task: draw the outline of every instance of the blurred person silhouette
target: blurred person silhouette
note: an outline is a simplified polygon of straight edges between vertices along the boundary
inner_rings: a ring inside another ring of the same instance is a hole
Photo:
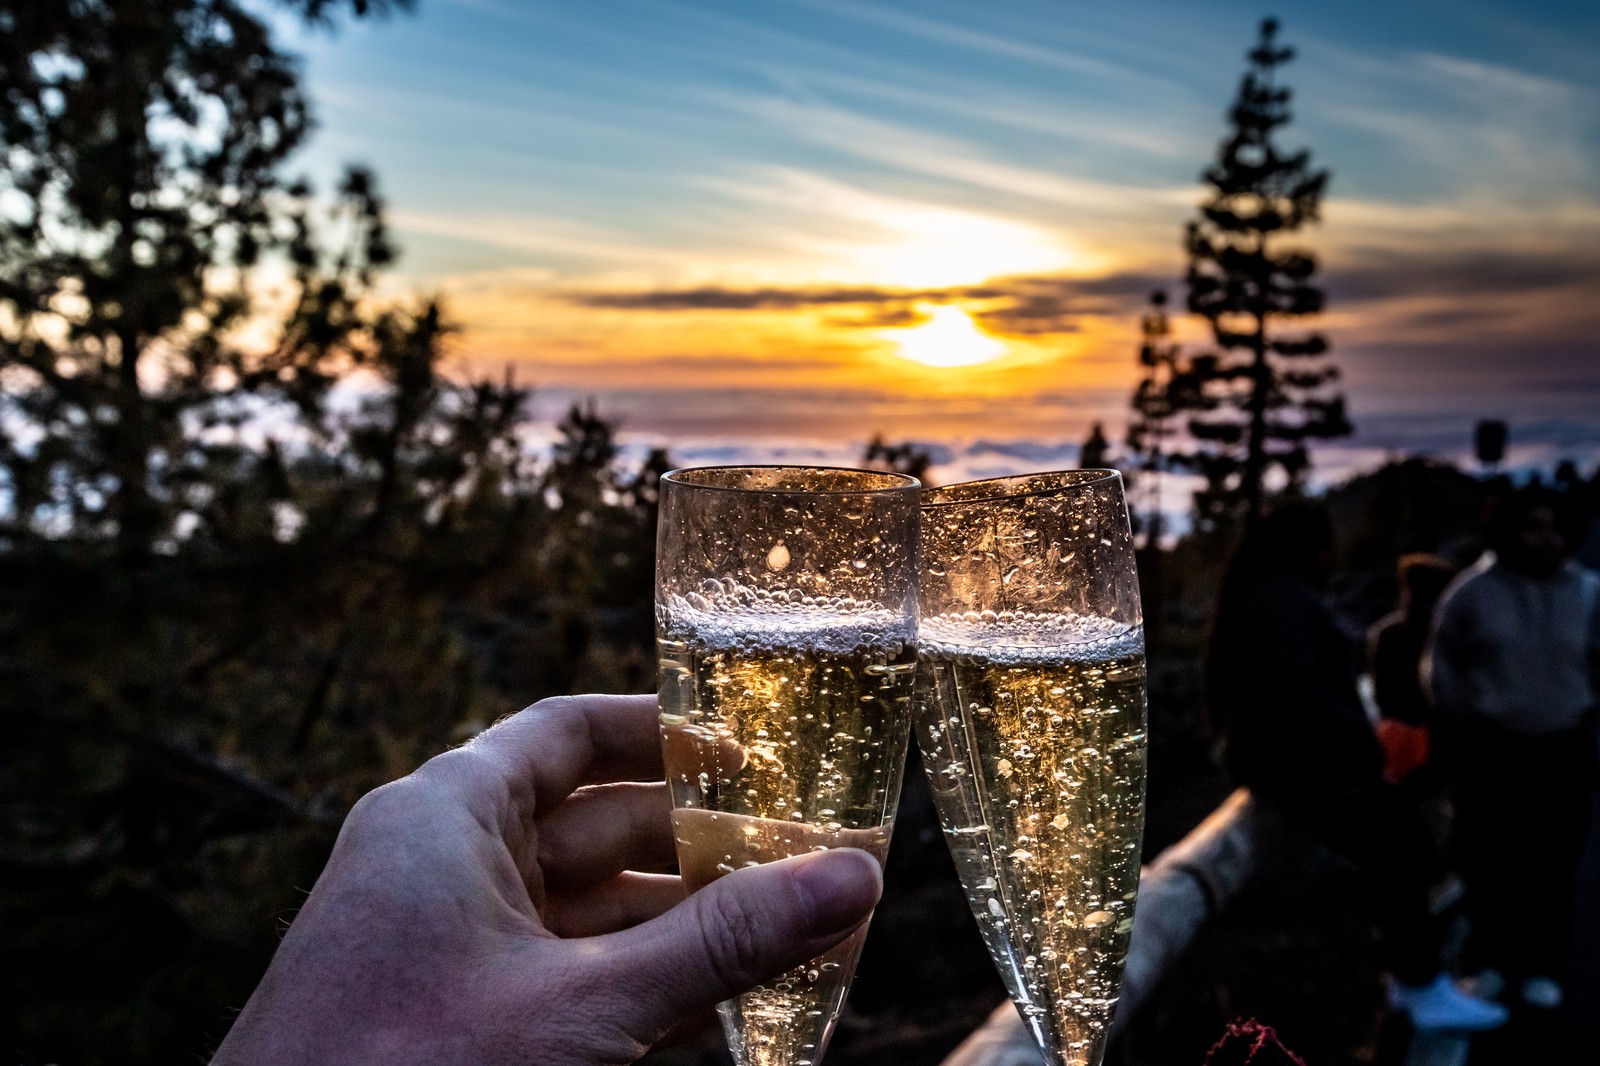
[[[1378,620],[1368,631],[1367,668],[1373,682],[1373,698],[1380,715],[1375,728],[1384,754],[1384,776],[1420,799],[1436,792],[1442,785],[1433,753],[1440,740],[1430,702],[1421,682],[1422,662],[1431,633],[1433,610],[1457,569],[1441,557],[1425,553],[1402,555],[1395,568],[1400,601],[1396,610]]]
[[[1503,496],[1490,510],[1485,532],[1488,552],[1448,586],[1437,608],[1426,676],[1438,714],[1454,733],[1455,834],[1470,926],[1469,955],[1483,970],[1479,986],[1492,994],[1507,988],[1532,1007],[1554,1009],[1564,996],[1558,978],[1573,922],[1576,875],[1600,769],[1594,732],[1600,659],[1600,576],[1570,561],[1578,533],[1560,493],[1532,485]]]
[[[1223,577],[1208,655],[1207,682],[1210,709],[1223,732],[1226,765],[1234,779],[1279,808],[1290,822],[1356,863],[1381,936],[1383,958],[1391,974],[1390,1001],[1417,1029],[1469,1031],[1491,1029],[1506,1021],[1506,1009],[1462,992],[1440,968],[1440,931],[1427,900],[1438,865],[1428,834],[1414,807],[1383,777],[1383,756],[1357,690],[1354,643],[1322,596],[1333,560],[1333,527],[1326,510],[1303,501],[1279,506],[1249,526]]]
[[[844,847],[736,871],[686,898],[678,876],[650,872],[675,861],[655,697],[579,696],[542,701],[360,800],[345,821],[326,867],[290,926],[265,975],[213,1059],[212,1066],[367,1066],[524,1066],[529,1063],[613,1064],[630,1062],[714,1004],[824,952],[866,919],[882,891],[878,862],[864,852]]]

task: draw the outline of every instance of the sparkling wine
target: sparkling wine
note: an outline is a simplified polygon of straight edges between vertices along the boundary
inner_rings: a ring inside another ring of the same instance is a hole
[[[746,866],[834,846],[859,847],[884,860],[897,799],[910,723],[915,654],[908,623],[893,616],[837,603],[746,602],[734,594],[717,602],[672,604],[660,641],[663,748],[682,872],[691,890]],[[737,1061],[764,1066],[807,1066],[820,1058],[849,985],[864,936],[864,928],[823,956],[719,1008]]]
[[[973,913],[1009,992],[1041,1046],[1060,1063],[1097,1063],[1103,1053],[1132,925],[1139,870],[1145,754],[1145,679],[1142,628],[1099,619],[1017,612],[983,612],[923,620],[917,730],[936,805]]]

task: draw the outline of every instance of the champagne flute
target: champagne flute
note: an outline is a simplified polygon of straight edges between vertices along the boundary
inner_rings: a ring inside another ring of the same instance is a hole
[[[658,535],[656,605],[663,749],[681,872],[691,892],[742,867],[833,847],[860,847],[884,863],[904,768],[914,686],[919,481],[883,472],[825,468],[748,466],[678,470],[664,475]],[[850,984],[865,936],[864,925],[822,956],[718,1007],[731,1050],[739,1066],[810,1066],[821,1058]]]
[[[1050,1063],[1097,1066],[1104,1051],[1133,921],[1143,819],[1146,707],[1143,633],[1131,532],[1118,472],[1077,470],[958,484],[923,493],[920,656],[915,727],[942,827],[986,946],[1028,1029]]]

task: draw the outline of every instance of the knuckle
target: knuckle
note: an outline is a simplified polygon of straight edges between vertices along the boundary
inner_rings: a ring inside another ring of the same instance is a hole
[[[625,808],[630,842],[639,853],[652,851],[671,839],[671,805],[664,783],[658,786],[653,784],[638,785],[630,789],[626,798],[628,802]]]
[[[702,924],[708,966],[715,979],[731,991],[742,990],[764,977],[764,918],[752,902],[734,893],[697,893],[702,900]]]
[[[504,1059],[490,1057],[487,1061],[632,1063],[648,1053],[650,1041],[633,1032],[638,1028],[635,1005],[643,990],[634,989],[609,966],[595,965],[595,961],[563,946],[555,949],[534,983],[514,986],[503,1015],[516,1020],[513,1027],[521,1053]],[[552,989],[559,989],[559,1000],[571,1009],[547,1010],[542,1007],[551,1001]]]
[[[345,821],[345,832],[363,835],[406,820],[416,805],[416,782],[408,776],[387,783],[365,794],[353,805]]]
[[[416,835],[418,823],[433,823],[447,810],[461,805],[471,780],[482,773],[481,759],[467,751],[458,749],[435,756],[410,774],[384,784],[363,795],[352,807],[345,821],[343,833],[359,840],[375,837],[398,837],[402,839]]]
[[[569,695],[557,695],[542,699],[524,709],[520,714],[544,717],[555,717],[582,712],[587,701],[581,696]]]
[[[493,756],[479,748],[470,745],[444,752],[429,759],[409,776],[391,784],[409,786],[413,801],[421,792],[435,797],[444,796],[458,802],[468,802],[469,798],[484,792],[487,786],[501,777],[501,771]]]

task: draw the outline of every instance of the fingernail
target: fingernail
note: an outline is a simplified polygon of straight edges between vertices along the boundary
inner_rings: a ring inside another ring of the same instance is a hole
[[[797,863],[794,873],[795,883],[810,905],[815,933],[819,935],[850,928],[865,918],[877,903],[882,891],[882,871],[877,861],[864,851],[848,848],[841,848],[806,856]]]

